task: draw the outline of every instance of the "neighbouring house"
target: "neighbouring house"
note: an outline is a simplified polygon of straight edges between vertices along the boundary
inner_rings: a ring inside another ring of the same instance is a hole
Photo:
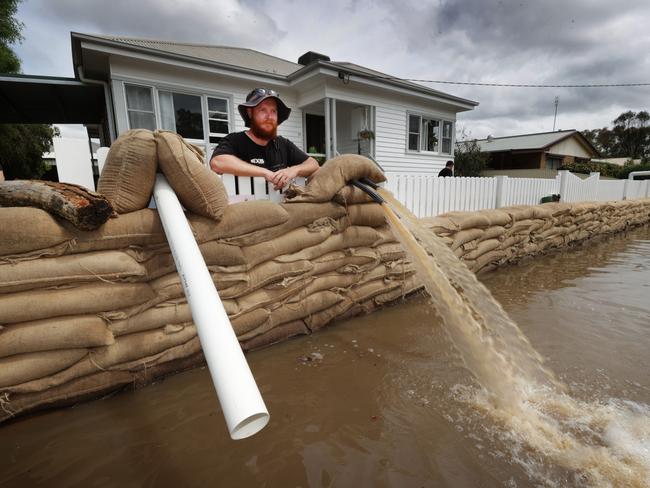
[[[131,128],[166,129],[176,131],[191,142],[205,147],[207,155],[226,133],[246,129],[236,107],[254,87],[262,86],[274,89],[293,110],[290,119],[281,125],[279,132],[310,153],[326,158],[345,153],[357,153],[372,156],[388,172],[436,174],[454,154],[456,113],[474,109],[479,103],[392,77],[352,63],[331,61],[329,57],[309,51],[294,62],[245,48],[72,33],[72,54],[76,79],[92,83],[104,83],[108,100],[103,142]]]
[[[527,134],[505,137],[489,137],[477,141],[482,152],[489,154],[490,158],[485,175],[504,175],[526,177],[553,177],[562,165],[575,162],[587,162],[594,158],[599,157],[599,153],[587,139],[577,130],[564,130],[551,132]]]

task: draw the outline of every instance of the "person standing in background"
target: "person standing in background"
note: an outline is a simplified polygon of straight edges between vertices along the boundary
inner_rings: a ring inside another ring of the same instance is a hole
[[[449,160],[446,164],[445,168],[444,168],[439,172],[438,177],[451,177],[455,174],[453,174],[453,169],[454,165],[453,161]]]

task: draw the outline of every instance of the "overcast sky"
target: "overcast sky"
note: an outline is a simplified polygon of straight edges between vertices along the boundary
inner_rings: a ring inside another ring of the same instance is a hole
[[[293,61],[310,49],[330,56],[333,61],[349,61],[402,78],[512,84],[569,84],[650,83],[650,4],[648,0],[607,1],[571,0],[504,1],[482,0],[330,0],[326,2],[305,2],[292,0],[23,0],[17,15],[24,24],[24,41],[15,48],[23,63],[24,74],[72,76],[70,31],[247,47]],[[458,114],[458,128],[477,138],[553,130],[554,98],[559,95],[556,129],[591,129],[606,126],[624,110],[650,110],[650,86],[617,88],[500,88],[422,83],[428,86],[481,103],[475,111]],[[80,132],[66,131],[64,135],[75,135]]]

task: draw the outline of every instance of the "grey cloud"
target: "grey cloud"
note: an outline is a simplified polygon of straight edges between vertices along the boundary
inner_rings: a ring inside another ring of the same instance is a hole
[[[646,27],[650,18],[650,6],[646,0],[633,0],[623,3],[583,0],[566,1],[424,0],[331,0],[326,4],[287,0],[223,0],[211,10],[204,6],[217,4],[200,0],[138,1],[25,0],[19,12],[25,13],[26,41],[20,51],[34,74],[72,74],[56,72],[57,67],[70,65],[69,30],[248,47],[292,60],[307,50],[317,50],[338,59],[352,61],[399,77],[483,82],[567,84],[617,82],[650,82],[650,36]],[[647,109],[650,88],[564,89],[523,89],[427,84],[427,86],[480,102],[477,110],[458,115],[460,120],[480,138],[488,134],[504,135],[523,130],[551,130],[554,96],[559,95],[562,127],[593,128],[609,124],[621,111]]]
[[[41,13],[54,23],[62,23],[72,26],[78,25],[84,28],[94,28],[93,33],[123,35],[127,36],[201,43],[232,44],[261,48],[282,37],[284,33],[262,9],[229,9],[217,8],[206,10],[206,3],[198,0],[192,1],[161,2],[154,0],[114,0],[110,2],[99,0],[60,0],[56,2],[37,0],[40,5]],[[236,7],[237,2],[230,2]]]

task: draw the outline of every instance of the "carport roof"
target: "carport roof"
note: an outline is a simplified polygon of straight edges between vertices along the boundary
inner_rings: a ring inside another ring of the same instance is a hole
[[[17,74],[0,74],[0,123],[21,123],[100,124],[105,115],[106,107],[103,86],[85,83],[73,78],[52,77]]]

